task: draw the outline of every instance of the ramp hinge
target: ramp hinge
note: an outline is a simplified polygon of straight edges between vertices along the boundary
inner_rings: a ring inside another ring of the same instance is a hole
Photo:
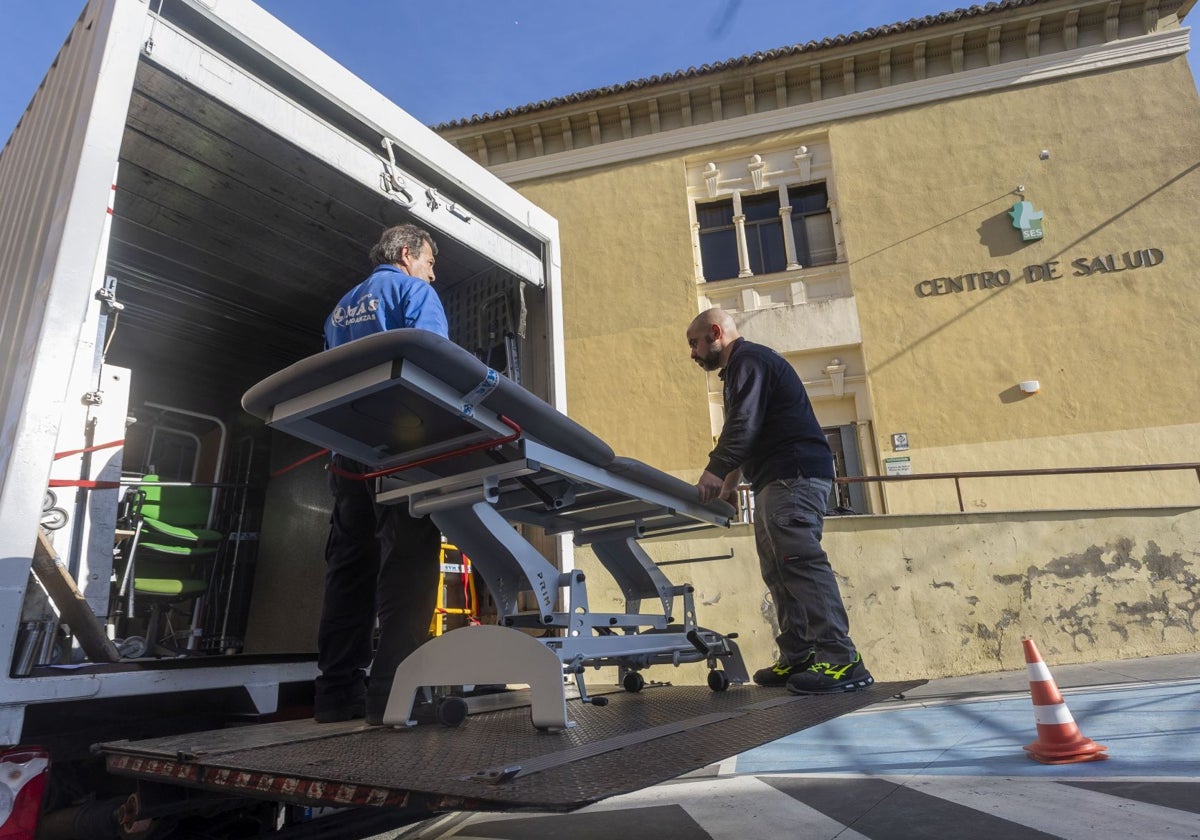
[[[382,146],[387,151],[388,160],[383,166],[384,170],[382,174],[382,189],[386,192],[396,194],[400,197],[400,202],[406,207],[410,207],[415,203],[415,198],[407,188],[407,182],[396,167],[392,141],[385,136],[382,140]]]
[[[94,296],[96,300],[100,301],[104,314],[109,314],[124,311],[125,305],[116,300],[115,294],[111,288],[105,287],[97,290]]]
[[[426,204],[431,211],[435,211],[444,204],[447,211],[464,222],[469,222],[473,219],[471,213],[454,202],[441,195],[437,189],[429,186],[426,190]]]

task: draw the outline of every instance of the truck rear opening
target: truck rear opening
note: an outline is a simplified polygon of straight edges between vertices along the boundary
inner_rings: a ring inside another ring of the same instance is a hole
[[[0,557],[0,656],[0,748],[40,744],[50,754],[47,817],[93,802],[124,801],[132,784],[104,774],[88,748],[100,741],[183,732],[280,714],[311,714],[316,638],[330,500],[321,460],[301,463],[315,448],[271,431],[241,410],[240,395],[260,378],[321,349],[321,325],[338,298],[370,271],[369,249],[387,226],[411,222],[429,230],[438,244],[438,284],[456,342],[547,401],[564,406],[557,224],[553,219],[251,2],[79,0],[82,12],[1,155],[0,272],[6,278],[0,361]],[[206,492],[219,545],[191,572],[170,577],[138,575],[126,496],[152,486],[150,477]],[[34,569],[42,523],[54,555],[40,554],[65,586],[52,594]],[[38,784],[31,779],[12,800],[23,807]],[[563,562],[557,541],[542,547],[552,562]],[[75,619],[64,619],[62,606],[74,597]]]

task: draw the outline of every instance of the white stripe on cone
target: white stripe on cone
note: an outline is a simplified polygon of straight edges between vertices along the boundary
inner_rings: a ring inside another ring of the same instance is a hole
[[[1034,705],[1036,723],[1040,725],[1058,725],[1074,723],[1074,719],[1065,703],[1049,705]]]
[[[1043,661],[1032,662],[1027,664],[1027,669],[1030,682],[1048,682],[1052,681],[1052,677],[1048,668]]]

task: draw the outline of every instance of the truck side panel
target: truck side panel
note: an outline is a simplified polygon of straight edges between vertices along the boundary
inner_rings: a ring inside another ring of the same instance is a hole
[[[28,110],[0,156],[0,229],[10,231],[0,262],[0,403],[3,407],[0,446],[0,651],[13,649],[41,507],[71,375],[98,259],[103,259],[105,218],[133,80],[142,40],[146,6],[136,0],[95,0],[84,10]],[[0,743],[13,743],[20,734],[20,708],[4,706],[0,712]]]

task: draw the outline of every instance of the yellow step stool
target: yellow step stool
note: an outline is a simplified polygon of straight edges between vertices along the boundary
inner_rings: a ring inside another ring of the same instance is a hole
[[[464,616],[468,624],[479,624],[478,614],[479,606],[470,559],[455,546],[444,542],[441,547],[438,586],[438,597],[428,632],[431,637],[437,637],[447,631],[447,620],[452,616]],[[450,586],[456,587],[462,594],[460,598],[450,599]],[[463,606],[449,606],[452,600]],[[448,586],[447,577],[456,578]]]

